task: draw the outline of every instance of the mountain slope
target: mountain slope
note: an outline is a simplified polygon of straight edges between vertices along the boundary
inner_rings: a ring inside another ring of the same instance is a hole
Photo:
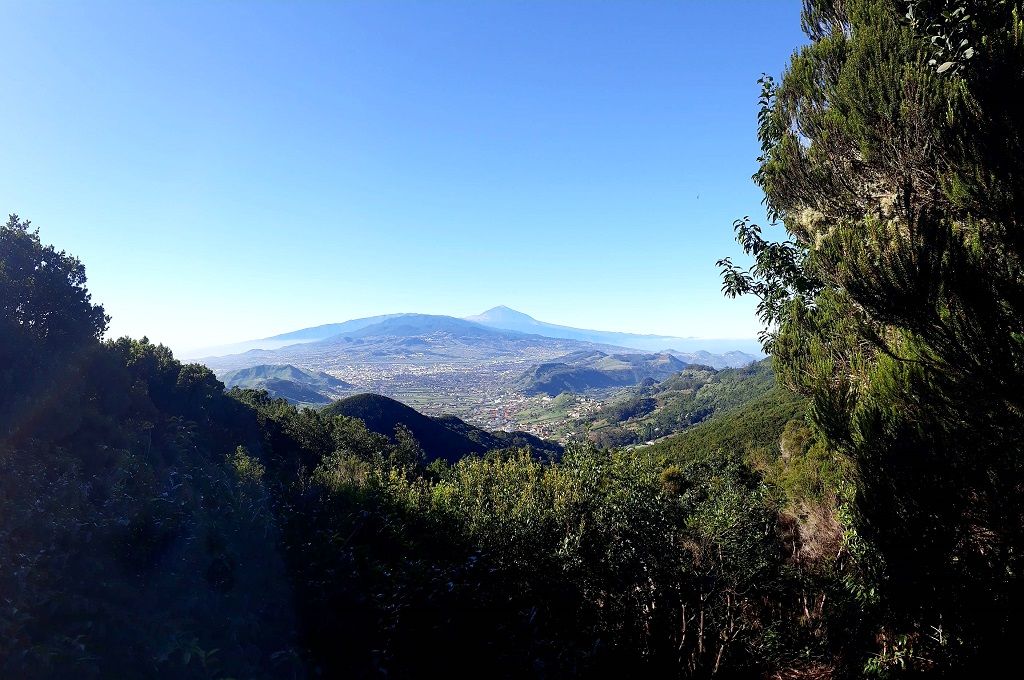
[[[335,335],[355,331],[364,327],[396,317],[402,314],[388,314],[349,320],[344,322],[327,324],[305,328],[268,337],[227,344],[182,350],[179,354],[184,358],[209,358],[240,354],[255,351],[272,351],[288,346],[322,340]]]
[[[305,370],[289,364],[281,365],[270,365],[262,364],[223,373],[220,378],[227,388],[237,387],[268,390],[271,396],[283,398],[293,403],[302,404],[326,404],[339,397],[354,390],[355,386],[345,381],[325,373]]]
[[[681,352],[693,352],[697,351],[714,352],[742,351],[750,355],[748,363],[762,356],[760,345],[754,339],[708,339],[628,333],[582,329],[539,321],[528,315],[505,306],[499,306],[465,319],[490,327],[558,338],[562,338],[630,348],[650,352],[672,349]],[[727,362],[723,365],[734,365]]]
[[[243,354],[206,359],[207,365],[220,370],[233,369],[259,363],[289,363],[326,368],[346,364],[395,364],[418,365],[457,364],[498,361],[535,361],[584,350],[625,351],[621,348],[492,328],[456,317],[404,313],[319,340],[290,345],[276,350],[254,350]]]
[[[526,395],[544,394],[555,396],[563,392],[581,393],[590,390],[634,386],[647,379],[660,380],[683,369],[686,364],[671,354],[609,354],[599,351],[573,353],[557,361],[540,364],[531,368],[519,379],[518,388]]]
[[[657,384],[645,383],[602,408],[593,418],[590,429],[590,438],[604,447],[622,446],[639,443],[684,430],[702,422],[720,413],[744,406],[763,397],[777,387],[769,360],[764,360],[748,367],[716,371],[706,366],[690,366]]]
[[[405,425],[420,444],[429,460],[440,458],[452,463],[468,455],[482,454],[490,450],[513,447],[531,447],[536,454],[560,454],[561,446],[524,433],[489,432],[468,424],[453,416],[429,417],[396,400],[376,394],[359,394],[335,402],[324,409],[325,413],[356,418],[363,421],[369,430],[391,437],[397,425]]]
[[[350,320],[345,322],[328,324],[303,329],[273,336],[263,339],[271,341],[285,341],[304,342],[321,340],[344,333],[351,332],[398,317],[404,314],[387,314]]]
[[[251,387],[253,382],[272,379],[285,380],[334,389],[351,389],[355,387],[351,384],[326,373],[305,370],[292,365],[259,365],[227,372],[219,376],[226,387]]]
[[[775,386],[762,394],[742,404],[718,413],[695,426],[658,442],[647,449],[663,458],[675,461],[685,461],[699,455],[717,451],[748,456],[760,451],[768,452],[777,451],[779,440],[787,423],[803,414],[807,407],[807,400],[779,386]]]

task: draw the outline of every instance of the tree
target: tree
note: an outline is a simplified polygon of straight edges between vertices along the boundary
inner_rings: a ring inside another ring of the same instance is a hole
[[[12,214],[5,225],[0,226],[0,444],[6,443],[13,436],[24,436],[39,422],[31,416],[36,404],[48,400],[52,403],[79,381],[71,379],[88,363],[85,355],[95,348],[109,321],[102,306],[93,304],[86,286],[85,270],[79,259],[41,243],[37,230],[32,230],[29,223]]]
[[[86,286],[85,268],[78,259],[51,246],[42,245],[37,230],[32,230],[30,222],[13,213],[0,229],[0,321],[3,325],[4,340],[17,328],[37,341],[51,347],[76,345],[91,339],[98,340],[106,330],[109,319],[101,305],[94,305]]]
[[[966,666],[1014,652],[1009,643],[1020,631],[1014,613],[1023,604],[1020,577],[1024,544],[1024,408],[1019,391],[1024,378],[1024,180],[1024,119],[1016,100],[1005,95],[1024,86],[1024,24],[1017,8],[1001,0],[980,1],[959,7],[939,0],[907,3],[882,0],[805,0],[802,21],[810,43],[795,53],[779,84],[765,77],[759,119],[762,154],[755,180],[764,191],[769,217],[786,227],[787,240],[772,244],[747,219],[736,224],[738,240],[756,264],[746,271],[723,259],[726,295],[756,294],[777,373],[788,385],[813,398],[812,419],[831,448],[850,457],[856,465],[856,529],[877,556],[874,582],[889,610],[880,665],[914,659],[919,666]]]

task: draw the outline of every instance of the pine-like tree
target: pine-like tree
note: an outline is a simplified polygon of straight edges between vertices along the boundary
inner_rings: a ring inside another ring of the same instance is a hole
[[[757,263],[747,271],[723,259],[726,295],[756,294],[778,375],[792,387],[813,397],[812,419],[833,450],[855,462],[855,530],[871,548],[873,581],[886,611],[882,663],[953,669],[980,665],[1016,652],[1011,643],[1023,630],[1019,620],[1024,549],[1024,291],[1024,114],[1017,97],[1024,88],[1024,26],[1018,6],[1008,1],[805,0],[802,23],[810,42],[795,53],[779,84],[765,78],[759,122],[763,153],[755,180],[764,191],[769,217],[784,224],[788,240],[772,244],[747,219],[737,223],[738,241]]]

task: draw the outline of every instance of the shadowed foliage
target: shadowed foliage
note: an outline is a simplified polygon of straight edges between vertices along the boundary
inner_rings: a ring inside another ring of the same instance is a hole
[[[779,378],[812,399],[812,422],[830,449],[851,459],[856,470],[851,521],[863,556],[856,579],[881,616],[880,648],[867,667],[879,671],[903,668],[958,674],[1014,658],[1013,641],[1020,637],[1021,556],[1024,545],[1023,413],[1019,394],[1024,375],[1024,280],[1022,276],[1024,188],[1024,122],[1017,99],[1005,95],[1024,85],[1024,29],[1018,4],[996,0],[968,3],[807,0],[803,15],[810,43],[795,54],[779,84],[765,79],[759,128],[763,151],[755,181],[763,188],[770,216],[784,224],[789,240],[771,243],[747,219],[737,223],[737,239],[757,264],[747,272],[723,260],[727,294],[756,294]]]

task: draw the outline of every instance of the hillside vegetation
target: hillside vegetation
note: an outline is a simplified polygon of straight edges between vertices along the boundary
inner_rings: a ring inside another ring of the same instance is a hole
[[[468,424],[454,416],[432,417],[423,415],[398,401],[377,394],[360,394],[336,401],[322,411],[329,416],[343,416],[358,419],[372,432],[393,437],[397,427],[404,427],[422,449],[426,462],[441,459],[452,463],[468,455],[478,455],[491,451],[504,449],[527,448],[542,456],[558,456],[563,448],[556,443],[546,441],[527,433],[489,432]]]
[[[392,400],[365,394],[320,410],[300,409],[261,390],[226,389],[205,366],[179,363],[163,346],[133,340],[99,341],[108,319],[85,290],[84,268],[72,258],[43,246],[29,225],[14,217],[0,230],[3,300],[20,300],[3,319],[4,353],[0,493],[0,572],[6,600],[0,610],[0,667],[6,677],[330,677],[379,675],[604,676],[610,672],[668,676],[719,673],[755,675],[831,654],[822,621],[787,603],[803,583],[792,569],[794,537],[784,535],[784,503],[739,455],[694,456],[669,469],[653,456],[573,446],[556,460],[532,438],[480,432],[454,419],[429,419]],[[460,654],[437,654],[458,639]]]
[[[228,388],[263,389],[274,397],[279,397],[300,405],[324,405],[339,397],[355,391],[354,385],[323,372],[306,370],[290,365],[259,365],[225,372],[219,377]]]
[[[589,428],[589,438],[600,446],[607,448],[647,442],[691,427],[704,421],[715,414],[741,406],[766,394],[775,387],[775,380],[768,359],[743,368],[716,370],[706,366],[690,366],[658,383],[646,382],[609,403],[594,415]]]
[[[804,3],[802,23],[810,42],[795,52],[780,81],[763,77],[759,131],[761,150],[755,181],[763,191],[769,218],[786,229],[780,241],[766,238],[761,227],[747,218],[736,221],[736,239],[754,264],[747,270],[721,260],[727,295],[754,295],[780,382],[811,399],[810,420],[821,450],[846,459],[853,468],[840,496],[847,543],[855,559],[847,577],[871,614],[879,617],[876,651],[864,666],[871,673],[932,673],[955,677],[984,676],[1017,663],[1016,643],[1022,635],[1024,528],[1024,413],[1018,397],[1024,376],[1024,239],[1024,122],[1019,101],[1002,93],[1019,91],[1024,79],[1024,20],[1019,3],[985,0],[968,3],[811,0]]]
[[[610,354],[600,351],[581,351],[532,367],[518,380],[517,389],[528,395],[545,394],[553,397],[565,392],[577,393],[636,385],[647,379],[660,380],[683,368],[686,364],[669,353],[653,354]]]
[[[722,410],[710,418],[680,433],[663,439],[648,447],[651,453],[668,460],[686,460],[707,452],[738,453],[744,457],[769,455],[780,448],[780,439],[787,424],[794,420],[801,421],[808,405],[807,400],[781,387],[773,385],[767,389],[743,401],[742,405]]]

